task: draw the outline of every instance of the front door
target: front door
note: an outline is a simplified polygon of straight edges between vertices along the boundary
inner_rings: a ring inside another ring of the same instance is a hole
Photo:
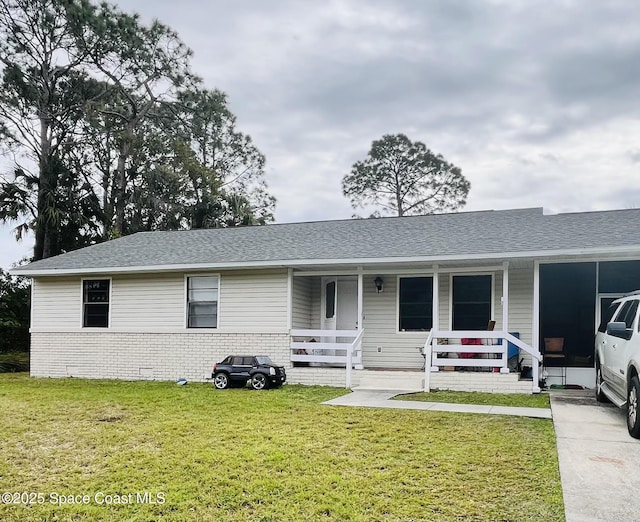
[[[336,308],[338,287],[337,284],[338,282],[336,277],[323,277],[322,280],[321,303],[321,330],[336,330]]]
[[[358,328],[357,307],[357,280],[340,280],[338,283],[337,308],[336,327],[337,330],[354,330]]]
[[[353,278],[324,277],[322,280],[322,292],[321,325],[323,330],[354,330],[358,328],[357,308],[357,280]]]

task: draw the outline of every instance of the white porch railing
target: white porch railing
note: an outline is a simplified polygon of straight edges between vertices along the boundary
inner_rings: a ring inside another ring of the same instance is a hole
[[[539,364],[542,360],[542,355],[536,350],[511,334],[503,331],[453,331],[431,330],[424,345],[423,352],[425,359],[425,371],[424,388],[426,392],[430,391],[430,373],[439,371],[440,367],[446,366],[499,368],[501,373],[509,373],[508,364],[508,342],[514,345],[532,356],[532,391],[536,393],[540,392],[539,383]],[[451,339],[480,339],[482,344],[459,344],[451,343]],[[442,357],[443,353],[458,353],[458,358]],[[459,358],[462,353],[473,354],[472,358]],[[438,339],[447,339],[448,344],[439,344]],[[482,354],[493,354],[493,358],[482,358]]]
[[[358,369],[362,369],[362,340],[364,329],[358,330],[308,330],[296,329],[289,331],[292,339],[290,345],[290,361],[306,363],[322,363],[331,365],[342,366],[346,368],[346,387],[351,388],[351,372],[354,367]]]

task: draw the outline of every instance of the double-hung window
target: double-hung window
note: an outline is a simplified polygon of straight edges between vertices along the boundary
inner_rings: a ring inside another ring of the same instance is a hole
[[[219,285],[219,276],[191,276],[187,278],[187,328],[217,328],[218,324],[218,307]]]
[[[110,289],[110,279],[88,279],[83,281],[83,327],[100,327],[105,328],[109,327]]]
[[[486,330],[488,323],[492,316],[492,275],[453,275],[452,280],[452,322],[453,330]]]
[[[399,300],[398,305],[399,331],[426,331],[431,329],[433,325],[433,277],[403,277],[399,279]]]

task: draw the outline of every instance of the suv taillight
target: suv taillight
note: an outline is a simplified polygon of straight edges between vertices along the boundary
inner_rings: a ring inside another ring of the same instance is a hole
[[[216,373],[215,372],[217,367],[217,363],[216,362],[213,366],[212,372]]]

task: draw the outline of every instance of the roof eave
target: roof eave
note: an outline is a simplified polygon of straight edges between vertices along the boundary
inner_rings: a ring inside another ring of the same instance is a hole
[[[257,269],[313,266],[350,265],[360,266],[382,264],[433,263],[463,261],[480,261],[502,259],[536,259],[569,256],[592,256],[605,255],[609,258],[613,255],[636,253],[640,254],[640,246],[623,246],[623,247],[564,249],[511,252],[498,252],[477,254],[428,256],[361,258],[329,259],[289,259],[262,261],[244,261],[228,263],[202,263],[163,265],[131,266],[37,269],[31,270],[26,267],[19,267],[9,271],[13,275],[31,277],[61,276],[95,274],[119,274],[196,271],[213,270]]]

